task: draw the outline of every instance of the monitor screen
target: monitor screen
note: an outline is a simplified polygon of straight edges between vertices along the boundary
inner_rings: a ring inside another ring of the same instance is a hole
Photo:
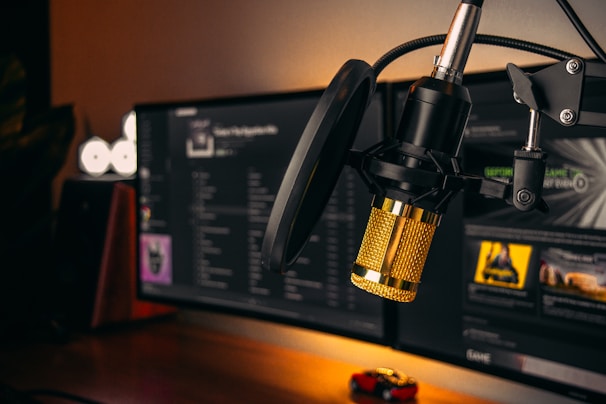
[[[384,300],[358,289],[349,282],[349,273],[364,231],[372,197],[353,169],[345,167],[322,217],[296,264],[284,275],[266,271],[260,266],[261,246],[273,202],[296,145],[322,93],[317,91],[176,103],[136,105],[138,170],[139,245],[138,284],[140,298],[228,311],[379,342],[385,341]],[[378,90],[356,136],[354,148],[365,148],[382,140],[385,110],[384,91]]]
[[[417,297],[413,303],[397,305],[398,321],[395,348],[401,349],[519,381],[578,399],[594,402],[606,402],[606,221],[606,130],[592,127],[564,127],[543,116],[539,144],[548,155],[543,196],[550,208],[550,213],[530,212],[522,213],[502,201],[465,193],[458,195],[445,215],[432,244]],[[513,152],[525,144],[529,123],[528,107],[516,103],[506,73],[469,75],[463,80],[471,94],[473,105],[463,142],[462,167],[465,172],[503,180],[512,179]],[[606,85],[596,82],[586,86],[583,110],[606,106]],[[394,91],[395,110],[401,110],[409,84],[400,83]]]

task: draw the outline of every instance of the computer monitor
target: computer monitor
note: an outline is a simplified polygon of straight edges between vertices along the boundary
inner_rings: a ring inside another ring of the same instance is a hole
[[[385,342],[384,300],[358,289],[349,282],[349,270],[357,252],[364,230],[372,196],[352,168],[345,167],[322,217],[296,264],[284,276],[260,268],[261,245],[273,202],[296,145],[321,95],[321,90],[185,102],[136,105],[137,130],[139,235],[138,293],[140,298],[234,313],[271,320],[376,342]],[[384,136],[385,93],[379,86],[356,138],[354,147],[365,148],[380,141]]]
[[[396,348],[511,379],[578,399],[593,402],[606,402],[606,226],[606,130],[589,127],[563,127],[544,116],[542,122],[539,144],[548,154],[543,196],[550,208],[550,213],[530,212],[522,213],[502,201],[465,193],[458,195],[446,213],[431,246],[418,295],[414,303],[398,305]],[[505,72],[465,76],[464,83],[470,90],[473,106],[463,142],[462,165],[464,171],[496,179],[510,180],[514,150],[524,146],[529,124],[529,108],[515,103],[512,88]],[[603,110],[606,103],[606,84],[592,81],[585,89],[583,109]],[[395,111],[401,108],[409,83],[399,83],[394,90]]]

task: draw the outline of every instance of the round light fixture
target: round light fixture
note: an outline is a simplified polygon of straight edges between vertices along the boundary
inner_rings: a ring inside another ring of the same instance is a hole
[[[105,173],[108,169],[110,165],[112,152],[108,143],[104,140],[96,136],[94,136],[82,144],[79,149],[79,167],[83,172],[96,177]]]
[[[127,139],[121,139],[114,142],[111,148],[111,166],[116,173],[123,176],[128,176],[133,175],[136,171],[136,147],[134,141]]]

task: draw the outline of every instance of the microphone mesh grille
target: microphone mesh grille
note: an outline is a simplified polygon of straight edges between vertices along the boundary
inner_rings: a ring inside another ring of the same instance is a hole
[[[356,274],[352,273],[351,278],[352,283],[358,287],[368,292],[379,296],[388,299],[399,302],[412,302],[416,296],[416,291],[411,291],[398,289],[375,282],[364,278]]]
[[[417,208],[416,212],[422,215],[401,216],[372,206],[367,226],[355,265],[369,271],[373,275],[380,276],[380,280],[371,279],[352,273],[351,280],[357,286],[371,293],[393,300],[403,302],[409,302],[415,299],[417,285],[420,281],[423,268],[437,226],[433,220],[423,221],[423,210]]]
[[[396,220],[398,216],[382,210],[373,207],[371,211],[363,239],[356,261],[360,266],[380,272],[383,259],[386,250],[389,245],[391,235],[395,225]]]

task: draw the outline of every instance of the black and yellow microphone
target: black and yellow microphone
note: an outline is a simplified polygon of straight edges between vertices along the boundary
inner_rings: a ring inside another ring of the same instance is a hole
[[[470,93],[461,85],[464,67],[474,40],[481,13],[482,0],[462,0],[456,12],[440,54],[436,59],[431,76],[421,78],[410,87],[396,135],[362,152],[350,150],[365,111],[375,91],[377,75],[381,69],[360,60],[349,60],[340,69],[322,95],[303,132],[286,171],[272,208],[261,248],[261,266],[283,274],[296,261],[329,199],[344,165],[350,165],[360,173],[374,195],[370,216],[358,256],[353,265],[351,279],[355,285],[369,292],[395,301],[406,302],[414,300],[434,234],[449,203],[462,187],[457,181],[459,152],[471,105]]]
[[[440,55],[436,60],[431,77],[423,77],[410,87],[396,136],[383,150],[375,151],[372,157],[364,163],[363,170],[372,178],[378,190],[373,200],[369,219],[359,252],[352,268],[351,280],[357,286],[371,293],[400,302],[409,302],[415,299],[421,276],[434,234],[447,207],[449,202],[456,193],[445,181],[448,174],[456,175],[458,169],[457,160],[464,131],[471,107],[471,100],[467,89],[461,85],[464,67],[472,45],[480,18],[482,1],[462,1],[454,17]]]

